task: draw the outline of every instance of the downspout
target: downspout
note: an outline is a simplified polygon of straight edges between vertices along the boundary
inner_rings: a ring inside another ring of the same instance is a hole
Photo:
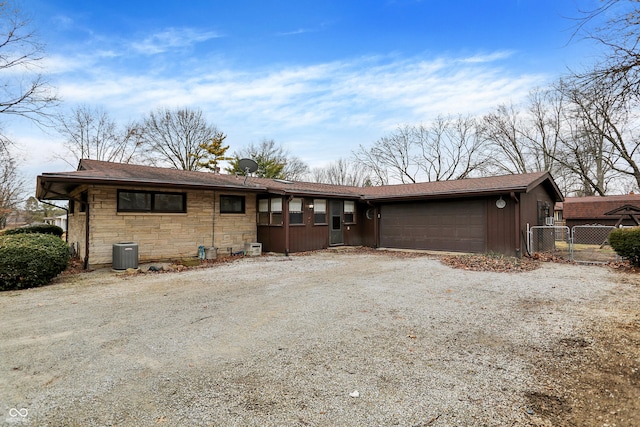
[[[90,240],[89,235],[90,225],[89,227],[90,219],[90,204],[87,199],[86,205],[85,218],[85,254],[83,266],[83,269],[86,270],[88,269],[89,261],[89,254],[90,250],[89,248]]]
[[[374,231],[373,230],[374,236],[374,248],[378,248],[379,246],[379,219],[378,210],[376,206],[369,201],[367,201],[367,205],[369,205],[374,211],[373,223]]]
[[[522,241],[521,240],[521,232],[520,228],[521,220],[521,211],[520,207],[519,200],[515,192],[511,192],[510,197],[514,200],[515,204],[515,245],[516,257],[519,258],[522,256],[521,245]]]
[[[289,219],[289,202],[293,199],[293,195],[291,195],[285,199],[286,202],[283,208],[283,216],[284,214],[283,222],[285,229],[285,256],[289,256],[290,249],[290,245],[289,238],[290,240]]]
[[[216,193],[217,192],[213,191],[213,202],[212,223],[212,234],[211,247],[215,247],[215,231],[216,205]]]

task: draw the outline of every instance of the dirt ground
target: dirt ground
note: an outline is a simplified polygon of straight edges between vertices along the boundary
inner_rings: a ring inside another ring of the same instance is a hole
[[[563,339],[554,347],[542,353],[536,365],[539,380],[548,384],[548,392],[528,394],[532,409],[541,414],[553,426],[640,426],[640,307],[637,303],[630,305],[622,302],[617,308],[606,313],[607,320],[593,321],[583,337]],[[633,284],[636,293],[640,293],[639,280],[636,273],[623,273],[620,277],[621,281]]]
[[[532,410],[541,415],[544,424],[555,426],[631,426],[640,425],[640,306],[634,302],[640,293],[640,271],[629,267],[627,263],[618,262],[608,265],[603,264],[596,268],[612,269],[618,271],[617,281],[631,285],[633,294],[626,299],[623,295],[619,296],[621,303],[607,309],[606,320],[591,320],[584,332],[586,337],[561,339],[555,346],[540,352],[540,357],[536,363],[538,381],[547,384],[547,392],[527,393]],[[513,271],[519,269],[526,272],[540,265],[530,258],[505,267],[504,260],[483,256],[473,257],[456,256],[443,259],[450,266],[481,271]],[[547,257],[555,262],[568,263],[565,258]],[[592,256],[584,259],[601,261]],[[584,265],[586,269],[595,267]],[[602,260],[610,261],[611,257]]]
[[[640,274],[622,266],[590,266],[486,257],[437,257],[420,253],[353,250],[306,253],[286,258],[226,259],[202,268],[170,267],[170,271],[117,276],[109,271],[67,274],[48,287],[0,294],[0,418],[1,425],[407,425],[413,427],[460,425],[597,426],[640,426]],[[359,381],[361,397],[353,398],[351,384]]]

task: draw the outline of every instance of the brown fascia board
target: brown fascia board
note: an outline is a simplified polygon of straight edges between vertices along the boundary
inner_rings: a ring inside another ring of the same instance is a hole
[[[462,192],[447,192],[419,193],[403,195],[365,196],[362,197],[363,200],[372,202],[379,201],[397,201],[423,199],[462,198],[467,198],[477,196],[484,196],[503,195],[512,192],[518,193],[527,192],[527,188],[519,187],[517,188],[509,188],[489,189],[471,190]]]
[[[93,178],[85,176],[74,176],[50,174],[38,175],[37,180],[40,184],[38,188],[42,187],[47,181],[57,183],[69,183],[81,185],[116,185],[132,187],[133,186],[143,186],[169,188],[200,189],[220,189],[237,190],[253,192],[262,192],[267,190],[266,187],[249,187],[241,185],[225,184],[181,183],[162,181],[158,181],[146,179],[142,180],[114,178]]]
[[[287,195],[296,196],[312,196],[328,198],[333,198],[354,199],[358,200],[362,199],[362,196],[358,194],[348,193],[334,193],[318,191],[306,190],[295,190],[291,191],[279,189],[266,189],[269,194]]]

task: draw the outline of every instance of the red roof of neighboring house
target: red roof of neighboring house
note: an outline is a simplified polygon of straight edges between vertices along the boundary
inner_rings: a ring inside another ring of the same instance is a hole
[[[629,194],[627,195],[597,196],[585,197],[570,197],[566,198],[563,204],[563,217],[565,220],[572,219],[611,219],[612,217],[604,214],[608,212],[626,205],[630,205],[640,207],[640,194]]]
[[[364,187],[358,187],[251,177],[153,167],[140,165],[115,163],[83,159],[75,172],[44,173],[38,177],[38,183],[36,195],[39,199],[50,199],[63,198],[79,185],[90,184],[140,186],[150,186],[239,190],[280,194],[321,196],[373,200],[395,200],[417,198],[453,197],[496,194],[523,193],[543,184],[558,202],[563,199],[550,174],[546,172],[446,181]]]

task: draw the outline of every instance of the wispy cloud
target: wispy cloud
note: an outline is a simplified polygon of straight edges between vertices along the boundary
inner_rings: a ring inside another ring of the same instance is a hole
[[[389,132],[399,124],[426,122],[441,114],[480,114],[503,102],[517,102],[525,97],[531,88],[545,84],[547,76],[536,74],[513,74],[500,67],[499,62],[505,53],[484,54],[481,62],[477,56],[425,58],[367,57],[303,66],[248,69],[221,68],[214,59],[201,61],[198,68],[186,67],[181,75],[137,72],[124,73],[106,68],[88,68],[81,78],[76,71],[72,79],[62,80],[58,87],[61,96],[72,105],[78,103],[100,104],[124,121],[140,118],[154,108],[185,106],[201,109],[210,120],[235,139],[248,141],[270,136],[304,151],[294,153],[305,159],[305,153],[319,163],[324,155],[327,161],[346,155],[361,143],[371,142]],[[309,150],[320,150],[318,143],[323,149],[322,154]]]
[[[317,30],[302,28],[291,31],[285,32],[279,32],[275,34],[278,36],[290,36],[308,33],[316,32]]]
[[[466,63],[488,63],[506,59],[512,57],[515,52],[508,50],[503,50],[485,54],[479,54],[463,58],[459,61]]]
[[[135,41],[131,43],[131,48],[136,52],[145,55],[152,55],[162,53],[172,49],[188,47],[198,43],[207,41],[216,38],[222,37],[222,35],[211,31],[202,31],[191,28],[169,28],[146,37],[140,41]]]

